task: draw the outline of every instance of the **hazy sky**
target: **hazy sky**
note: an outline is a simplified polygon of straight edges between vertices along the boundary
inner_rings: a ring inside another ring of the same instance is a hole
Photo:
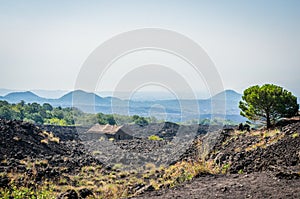
[[[115,1],[30,1],[0,0],[0,63],[1,67],[0,80],[0,88],[28,90],[36,89],[67,90],[73,89],[78,74],[82,65],[93,50],[103,42],[118,34],[139,28],[154,27],[172,30],[187,36],[199,44],[207,53],[214,63],[221,77],[225,88],[237,90],[239,93],[252,84],[273,83],[278,84],[292,91],[300,98],[300,86],[299,82],[300,66],[300,0],[283,0],[207,1],[172,0],[143,1],[139,0]],[[122,65],[130,64],[128,60]],[[137,59],[142,57],[136,55]],[[134,55],[131,60],[135,59]]]

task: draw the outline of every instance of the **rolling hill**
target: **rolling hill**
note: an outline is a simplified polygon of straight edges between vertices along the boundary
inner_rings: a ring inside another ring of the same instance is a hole
[[[57,99],[50,99],[41,97],[29,91],[21,92],[12,92],[0,98],[0,100],[5,100],[11,103],[17,103],[22,100],[28,103],[36,102],[40,104],[49,103],[53,106],[70,107],[74,106],[85,112],[89,112],[93,113],[98,112],[123,114],[128,115],[155,116],[156,118],[175,122],[184,121],[200,118],[202,119],[207,118],[217,117],[225,119],[229,119],[238,122],[246,121],[245,119],[239,115],[238,103],[242,95],[232,90],[226,90],[208,99],[190,100],[186,99],[182,100],[177,99],[163,100],[147,100],[143,101],[123,100],[113,97],[101,97],[97,94],[80,90],[76,90],[68,93]]]

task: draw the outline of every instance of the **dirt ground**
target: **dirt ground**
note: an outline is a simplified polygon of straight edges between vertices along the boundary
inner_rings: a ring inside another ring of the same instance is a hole
[[[263,173],[240,174],[236,174],[213,176],[214,175],[201,176],[189,183],[184,184],[174,188],[162,190],[151,192],[147,192],[140,196],[135,199],[144,199],[148,198],[163,199],[184,198],[188,199],[217,198],[233,198],[231,199],[243,198],[300,198],[300,179],[293,179],[289,180],[285,179],[280,179],[276,177],[271,173],[261,172]]]

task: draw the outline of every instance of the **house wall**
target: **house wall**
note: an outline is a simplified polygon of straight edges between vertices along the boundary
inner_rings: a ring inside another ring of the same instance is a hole
[[[114,136],[115,139],[118,140],[124,140],[133,139],[134,137],[133,136],[126,133],[121,130],[120,130],[116,132]]]

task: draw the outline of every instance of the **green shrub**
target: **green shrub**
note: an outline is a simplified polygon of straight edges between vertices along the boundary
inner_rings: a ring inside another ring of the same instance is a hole
[[[13,186],[9,189],[8,188],[2,189],[0,189],[0,198],[7,199],[13,198],[16,199],[22,199],[26,198],[33,199],[53,199],[57,198],[53,195],[55,195],[52,190],[41,188],[43,189],[39,189],[35,190],[33,188],[23,187],[19,187]]]
[[[230,164],[228,163],[226,164],[224,164],[222,168],[222,171],[220,171],[224,174],[227,173],[230,167]]]
[[[296,138],[299,137],[299,133],[296,132],[292,134],[292,138]]]
[[[118,163],[114,165],[112,169],[114,170],[118,170],[122,168],[124,166],[120,163]]]
[[[160,141],[164,139],[159,137],[160,136],[154,135],[152,135],[148,137],[149,140],[158,141]]]
[[[68,125],[66,121],[64,119],[54,118],[50,118],[52,119],[47,119],[46,122],[46,124],[56,125],[63,126],[67,126]]]

